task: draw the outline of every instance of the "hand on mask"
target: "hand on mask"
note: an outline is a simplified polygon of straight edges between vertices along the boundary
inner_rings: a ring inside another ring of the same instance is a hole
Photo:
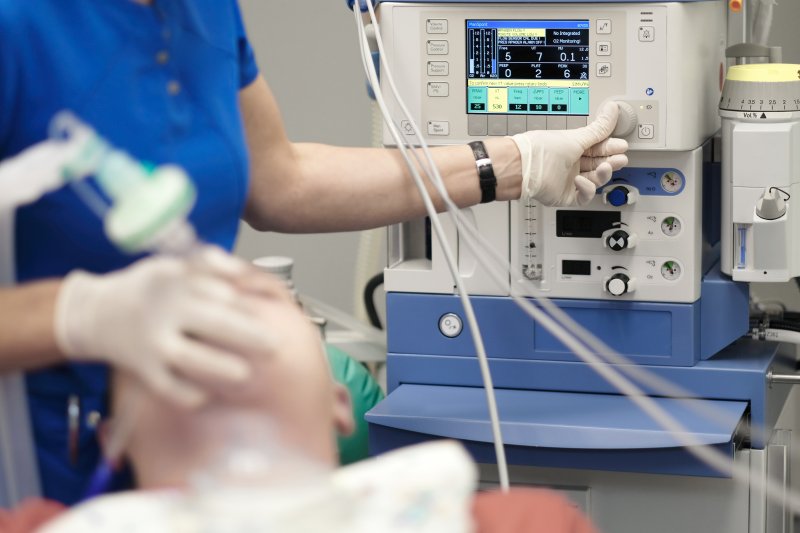
[[[522,166],[522,199],[534,198],[544,205],[551,206],[585,205],[595,196],[596,188],[608,182],[612,173],[626,165],[628,160],[624,153],[629,146],[625,140],[610,137],[616,125],[619,109],[615,102],[609,101],[601,106],[596,119],[586,127],[570,130],[543,130],[529,131],[512,137],[520,151]]]
[[[79,270],[65,277],[57,302],[55,321],[56,338],[60,349],[69,359],[104,362],[135,374],[158,394],[186,407],[194,407],[203,403],[207,396],[207,386],[236,386],[248,378],[251,368],[240,354],[262,353],[270,350],[274,343],[263,322],[252,311],[252,301],[238,284],[251,276],[263,276],[248,265],[214,248],[209,247],[189,258],[158,256],[144,259],[123,270],[105,275],[94,275]],[[259,298],[270,292],[282,295],[276,279],[274,284],[261,283]]]

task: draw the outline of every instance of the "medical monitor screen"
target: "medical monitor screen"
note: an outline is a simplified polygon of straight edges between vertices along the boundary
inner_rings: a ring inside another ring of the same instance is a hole
[[[589,115],[589,20],[466,20],[467,38],[467,112],[473,114],[502,114]]]

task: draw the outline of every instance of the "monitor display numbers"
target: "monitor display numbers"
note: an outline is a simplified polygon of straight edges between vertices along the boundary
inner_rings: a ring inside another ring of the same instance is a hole
[[[515,20],[467,20],[467,67],[468,113],[507,113],[588,115],[589,79],[589,21]]]

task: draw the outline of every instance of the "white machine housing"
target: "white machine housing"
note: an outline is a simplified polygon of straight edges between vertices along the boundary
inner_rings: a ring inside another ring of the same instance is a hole
[[[589,205],[582,208],[552,208],[515,202],[488,204],[465,210],[481,232],[513,267],[512,276],[502,284],[493,281],[461,239],[453,224],[446,225],[450,241],[456,243],[459,270],[470,293],[484,295],[530,294],[542,290],[548,297],[678,302],[694,302],[700,297],[702,231],[701,222],[703,145],[719,128],[718,104],[724,65],[726,22],[724,1],[711,0],[685,3],[437,4],[381,2],[378,12],[388,61],[402,97],[430,145],[460,144],[489,136],[511,135],[532,129],[566,129],[584,126],[605,99],[628,102],[638,121],[628,139],[631,172],[652,175],[652,183],[642,177],[630,183],[624,170]],[[589,22],[589,115],[467,113],[467,20],[580,20]],[[452,294],[454,288],[438,241],[421,220],[391,227],[386,287],[388,291]],[[605,234],[579,239],[557,235],[557,219],[572,210],[601,218],[614,212],[637,244],[616,252],[608,247]],[[627,187],[632,201],[623,205],[611,205],[605,195],[620,185]],[[621,295],[609,292],[608,281],[622,271],[630,281]],[[660,186],[666,172],[680,176],[681,190],[668,193]],[[577,275],[565,273],[564,261],[588,262],[591,271]],[[384,78],[383,88],[394,117],[401,115]],[[677,219],[679,228],[674,234],[661,231],[664,221]],[[397,117],[396,124],[411,140],[409,123]],[[531,235],[535,234],[536,257],[531,261]],[[392,145],[388,132],[384,135],[385,144]]]
[[[722,213],[722,270],[736,281],[757,282],[786,282],[800,274],[800,205],[800,90],[795,98],[789,98],[789,111],[783,111],[781,102],[776,111],[770,100],[785,102],[785,98],[745,98],[744,110],[722,109],[723,166]],[[759,200],[773,187],[785,201],[785,213],[777,219],[766,219],[759,215],[757,207]],[[748,100],[753,100],[754,110]]]
[[[387,61],[392,67],[400,92],[430,144],[459,144],[487,136],[513,134],[533,129],[565,129],[585,125],[585,118],[576,116],[540,115],[515,115],[493,117],[485,133],[470,136],[465,84],[467,78],[466,21],[472,19],[545,20],[588,20],[590,25],[590,118],[606,98],[631,103],[638,116],[639,125],[653,125],[653,138],[639,138],[638,130],[628,137],[632,150],[693,150],[719,129],[717,109],[722,83],[726,26],[725,1],[709,0],[687,3],[625,3],[509,4],[505,5],[457,4],[440,5],[382,2],[379,6],[379,18],[386,47]],[[610,55],[597,55],[601,43],[610,44]],[[399,110],[388,97],[393,116],[400,116]],[[599,76],[600,65],[610,66],[605,76]],[[645,42],[640,35],[646,28],[652,32]],[[393,145],[391,137],[385,132],[384,144]],[[601,31],[599,23],[611,23]],[[404,130],[402,119],[396,125]]]

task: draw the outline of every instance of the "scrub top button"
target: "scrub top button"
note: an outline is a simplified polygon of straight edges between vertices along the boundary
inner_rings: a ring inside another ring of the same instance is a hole
[[[158,64],[162,65],[166,64],[169,60],[169,53],[165,50],[161,50],[163,51],[159,51],[156,55],[156,60]]]
[[[181,91],[181,84],[175,80],[170,80],[167,85],[167,91],[169,95],[174,96],[178,95]]]

